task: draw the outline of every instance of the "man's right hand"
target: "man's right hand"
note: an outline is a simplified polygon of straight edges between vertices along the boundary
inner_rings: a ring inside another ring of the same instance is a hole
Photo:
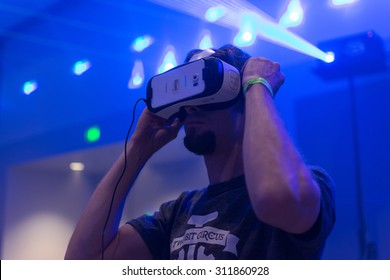
[[[151,156],[157,151],[171,141],[176,138],[179,131],[183,123],[183,122],[178,119],[173,120],[168,120],[160,117],[152,113],[146,108],[145,108],[139,118],[136,128],[132,137],[131,136],[131,141],[137,145],[141,145],[143,149],[147,154],[147,156]]]

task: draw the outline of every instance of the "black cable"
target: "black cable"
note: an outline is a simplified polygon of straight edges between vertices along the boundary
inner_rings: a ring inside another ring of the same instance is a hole
[[[111,214],[114,201],[116,192],[119,185],[125,173],[127,165],[127,143],[129,139],[130,134],[135,121],[135,115],[137,106],[140,101],[144,101],[146,105],[147,102],[146,99],[142,98],[139,98],[134,105],[132,115],[132,120],[128,129],[125,140],[124,147],[124,166],[121,175],[120,175],[116,184],[114,188],[106,220],[105,221],[102,231],[102,238],[101,259],[104,260],[105,242],[105,233],[108,222]]]

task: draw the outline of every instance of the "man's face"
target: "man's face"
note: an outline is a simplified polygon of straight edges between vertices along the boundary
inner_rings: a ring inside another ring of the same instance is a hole
[[[194,107],[189,106],[185,108],[187,115],[184,121],[184,127],[186,135],[184,139],[184,146],[190,151],[198,155],[210,155],[218,151],[222,151],[227,148],[237,140],[242,138],[243,119],[241,114],[230,108],[218,110],[207,111]]]

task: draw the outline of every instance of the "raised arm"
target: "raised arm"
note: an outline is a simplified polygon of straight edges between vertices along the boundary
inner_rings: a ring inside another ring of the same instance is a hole
[[[302,233],[308,230],[314,223],[318,215],[320,207],[320,191],[316,182],[312,179],[310,170],[305,164],[296,148],[290,139],[275,106],[274,101],[266,86],[260,83],[256,83],[248,87],[246,92],[245,126],[243,150],[245,176],[251,201],[257,217],[264,222],[291,233]],[[263,58],[251,58],[247,62],[243,71],[243,85],[251,79],[259,77],[266,79],[276,93],[284,81],[284,75],[280,71],[280,65]]]
[[[104,259],[143,259],[151,258],[151,254],[140,236],[130,225],[126,224],[119,228],[120,221],[126,197],[139,173],[149,158],[158,150],[176,137],[181,125],[180,121],[176,120],[172,122],[166,120],[155,116],[145,109],[139,119],[136,130],[127,144],[127,162],[126,171],[117,188],[111,210],[104,236]],[[84,212],[81,217],[71,238],[65,256],[66,259],[100,259],[102,256],[102,236],[103,228],[109,212],[109,208],[115,187],[124,167],[125,157],[124,152],[104,177],[93,194]]]

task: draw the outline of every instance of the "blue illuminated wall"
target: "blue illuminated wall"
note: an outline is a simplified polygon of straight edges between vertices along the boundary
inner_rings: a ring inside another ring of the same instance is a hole
[[[120,115],[112,125],[127,125],[133,105],[138,98],[145,97],[145,83],[142,88],[130,90],[127,86],[135,60],[143,60],[146,81],[156,73],[165,47],[172,44],[177,49],[176,58],[179,62],[183,61],[188,51],[198,46],[204,24],[200,21],[177,13],[157,14],[156,8],[144,0],[135,6],[122,4],[119,9],[116,1],[96,1],[93,5],[88,1],[79,1],[72,6],[65,1],[53,8],[53,15],[48,21],[44,18],[35,18],[11,32],[4,38],[3,63],[2,89],[0,143],[12,145],[16,140],[54,132],[52,141],[69,143],[67,137],[76,137],[76,131],[71,135],[65,130],[83,125],[88,126],[109,118],[113,115]],[[135,37],[150,33],[151,29],[154,36],[158,36],[157,41],[141,53],[135,52],[130,48]],[[92,67],[81,76],[76,76],[72,71],[75,62],[88,58]],[[29,96],[24,95],[21,90],[24,83],[35,79],[39,88]],[[215,26],[221,37],[213,42],[217,45],[223,45],[223,37],[230,39],[230,31]],[[102,135],[106,142],[119,140],[117,135]],[[72,21],[67,12],[71,11]],[[169,28],[174,23],[175,29]]]
[[[390,195],[390,185],[389,181],[390,169],[390,132],[389,128],[390,120],[390,73],[384,73],[380,75],[354,78],[355,90],[351,92],[348,82],[338,90],[329,92],[318,89],[319,94],[306,97],[297,100],[295,105],[297,129],[297,136],[299,144],[304,150],[304,154],[308,160],[325,166],[332,175],[337,187],[337,224],[330,242],[333,246],[328,246],[329,256],[347,258],[352,253],[357,256],[360,254],[359,245],[360,231],[361,224],[359,210],[363,206],[366,225],[367,242],[377,245],[377,253],[379,258],[390,258],[390,241],[384,237],[390,233],[390,226],[388,222],[390,215],[389,201]],[[355,107],[356,112],[357,138],[354,139],[351,106]],[[363,204],[358,203],[357,179],[360,181],[363,198]],[[355,104],[351,103],[350,94],[355,94]],[[354,140],[357,140],[359,150],[355,151]],[[356,162],[361,170],[359,175],[359,169],[356,169]],[[349,235],[348,242],[344,239]]]

